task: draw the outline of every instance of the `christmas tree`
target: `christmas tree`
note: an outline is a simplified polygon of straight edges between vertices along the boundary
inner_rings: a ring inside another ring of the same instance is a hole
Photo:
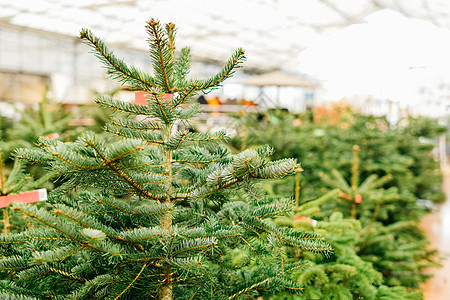
[[[5,170],[12,169],[15,162],[12,154],[18,148],[36,148],[36,144],[40,136],[45,136],[53,138],[57,137],[62,140],[72,140],[86,130],[86,126],[74,126],[70,125],[71,120],[79,116],[67,111],[63,104],[55,102],[44,96],[42,100],[39,102],[37,107],[27,107],[23,109],[16,108],[16,115],[15,119],[6,117],[0,118],[0,149],[4,162],[3,166]],[[35,165],[27,165],[21,161],[21,168],[26,168],[28,173],[35,178],[47,177],[45,170],[41,166]],[[53,189],[54,185],[50,180],[46,182],[41,182],[42,186],[48,189]]]
[[[384,189],[383,185],[393,178],[388,175],[382,178],[372,175],[359,182],[358,146],[353,146],[353,161],[350,180],[346,179],[339,171],[334,170],[327,174],[322,174],[323,180],[334,189],[314,200],[300,201],[300,195],[296,194],[299,204],[295,209],[296,213],[294,217],[281,217],[275,220],[277,224],[322,234],[335,250],[335,254],[328,258],[318,257],[305,252],[290,256],[300,260],[311,260],[311,267],[303,272],[294,274],[293,279],[304,286],[304,295],[294,296],[293,299],[353,299],[361,297],[365,299],[424,299],[419,285],[429,277],[428,273],[423,275],[422,270],[435,265],[435,252],[427,249],[428,242],[418,227],[418,220],[412,216],[407,220],[396,220],[390,217],[391,213],[398,214],[403,207],[397,207],[396,202],[402,199],[395,188]],[[286,295],[281,293],[269,299],[287,299]],[[294,190],[299,191],[299,179]],[[295,253],[294,249],[288,250]]]
[[[0,136],[0,147],[3,151],[4,160],[11,160],[7,162],[12,164],[11,154],[19,147],[27,148],[34,147],[40,136],[58,137],[63,140],[70,140],[79,135],[86,128],[80,127],[70,126],[70,121],[75,118],[75,114],[69,113],[63,104],[55,102],[45,96],[38,104],[37,109],[34,107],[27,107],[23,109],[15,109],[17,115],[14,119],[4,118],[5,128]]]
[[[274,292],[282,290],[301,291],[302,287],[291,279],[292,274],[308,267],[305,261],[288,262],[282,250],[285,244],[303,250],[329,255],[333,251],[320,235],[274,225],[272,218],[292,211],[292,200],[266,196],[258,186],[259,181],[282,177],[295,173],[299,163],[294,159],[268,160],[273,150],[266,146],[232,155],[223,142],[227,136],[225,131],[194,133],[179,128],[201,111],[200,106],[189,102],[200,91],[206,92],[217,87],[239,67],[245,58],[243,50],[238,49],[218,74],[206,80],[195,80],[188,77],[190,66],[190,49],[184,47],[175,58],[175,26],[151,19],[146,26],[154,75],[150,75],[120,60],[90,30],[82,30],[81,36],[105,65],[110,76],[133,88],[148,93],[146,105],[124,102],[101,96],[96,99],[97,104],[127,114],[126,118],[116,117],[105,127],[108,135],[84,134],[74,142],[61,142],[54,139],[40,138],[40,150],[22,149],[16,153],[16,157],[46,166],[55,171],[66,181],[50,194],[51,209],[42,209],[19,203],[13,208],[38,221],[43,225],[13,236],[0,236],[1,253],[0,270],[9,279],[0,283],[3,297],[15,299],[67,298],[76,299],[237,299],[263,291]]]
[[[311,261],[311,267],[300,273],[295,273],[293,279],[304,286],[304,291],[302,295],[289,296],[283,292],[268,298],[273,300],[286,299],[400,299],[424,299],[420,290],[416,291],[397,283],[392,286],[392,282],[386,282],[383,277],[383,272],[370,260],[366,259],[358,253],[360,243],[361,221],[350,218],[345,218],[340,211],[333,212],[327,219],[318,219],[313,211],[320,211],[320,206],[326,201],[335,201],[337,194],[335,190],[323,196],[299,207],[298,215],[290,220],[286,217],[281,218],[276,221],[285,225],[289,225],[300,230],[308,230],[324,235],[336,252],[333,256],[326,259],[304,253],[298,255],[297,259],[306,259]]]
[[[325,182],[340,191],[339,197],[334,201],[328,201],[322,208],[322,216],[328,216],[334,211],[338,211],[346,217],[359,220],[362,229],[358,234],[354,249],[362,260],[372,263],[375,269],[383,274],[383,283],[389,286],[396,286],[419,289],[421,283],[431,276],[422,272],[423,269],[437,265],[434,251],[427,249],[429,243],[423,233],[419,228],[419,218],[413,215],[405,216],[405,212],[412,211],[407,206],[408,200],[403,199],[395,186],[384,190],[383,185],[393,179],[389,174],[379,179],[376,175],[368,176],[361,184],[359,178],[359,146],[353,145],[353,159],[350,184],[338,170],[332,170],[332,176],[322,175]],[[403,209],[403,216],[394,216],[400,214]],[[416,203],[409,203],[410,207]]]
[[[11,154],[18,148],[37,148],[36,143],[40,136],[57,137],[62,140],[70,140],[79,135],[86,129],[84,126],[71,126],[70,123],[72,119],[80,116],[68,112],[62,103],[57,103],[46,97],[47,91],[45,91],[43,99],[38,104],[37,109],[34,107],[27,107],[23,109],[15,108],[16,114],[16,118],[6,117],[0,117],[0,179],[1,177],[0,204],[2,207],[3,232],[9,234],[10,231],[15,232],[20,232],[27,228],[32,227],[34,222],[22,214],[12,210],[9,204],[11,199],[30,201],[37,201],[38,194],[25,192],[38,188],[42,195],[46,195],[45,189],[53,189],[55,184],[51,180],[55,173],[46,171],[42,166],[34,165],[27,165],[25,161],[15,160]],[[37,206],[45,206],[45,203],[40,202]]]
[[[438,124],[436,120],[422,117],[402,119],[397,126],[391,126],[385,117],[380,117],[345,111],[339,123],[331,125],[324,121],[319,123],[309,121],[306,115],[295,115],[288,112],[278,111],[268,112],[259,117],[249,115],[240,129],[245,127],[246,134],[241,133],[230,141],[235,148],[240,148],[244,140],[249,148],[269,143],[275,147],[274,158],[293,157],[302,160],[302,165],[304,170],[302,186],[304,198],[313,199],[320,194],[323,184],[319,173],[327,173],[334,168],[340,170],[347,179],[351,177],[352,154],[347,150],[357,143],[361,149],[359,154],[360,160],[360,178],[366,178],[374,174],[380,178],[391,173],[393,179],[387,183],[386,187],[396,187],[404,200],[408,199],[413,202],[417,199],[429,199],[435,202],[442,202],[445,198],[441,188],[442,177],[439,164],[433,155],[434,140],[445,131],[444,127]],[[276,194],[293,195],[293,178],[271,187]]]

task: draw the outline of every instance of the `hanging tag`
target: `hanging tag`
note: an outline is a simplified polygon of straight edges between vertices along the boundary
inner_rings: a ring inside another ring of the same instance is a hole
[[[135,104],[145,105],[147,104],[147,100],[146,95],[150,95],[149,94],[148,92],[135,92]],[[174,94],[165,94],[164,101],[172,101]]]
[[[7,207],[10,203],[14,202],[23,203],[27,203],[43,201],[47,200],[47,191],[44,187],[43,189],[35,190],[21,193],[17,194],[12,194],[4,196],[0,196],[0,208]]]
[[[317,220],[311,219],[306,217],[300,216],[294,216],[294,222],[297,221],[305,221],[309,223],[314,227],[317,225]]]
[[[146,97],[144,97],[150,93],[147,92],[135,92],[135,104],[138,104],[143,105],[147,104]]]

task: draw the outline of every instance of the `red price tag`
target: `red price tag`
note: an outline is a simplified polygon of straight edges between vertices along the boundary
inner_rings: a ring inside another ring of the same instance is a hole
[[[43,201],[47,200],[47,191],[44,187],[43,189],[35,190],[21,193],[17,194],[12,194],[4,196],[0,196],[0,208],[2,208],[6,207],[11,203],[16,202],[23,203],[27,203]]]
[[[146,95],[150,94],[147,92],[135,92],[135,104],[145,105],[147,104],[147,100]],[[172,94],[165,94],[164,100],[167,101],[172,101],[174,95]]]
[[[146,97],[144,97],[150,93],[147,92],[135,92],[135,104],[138,104],[143,105],[147,104]]]

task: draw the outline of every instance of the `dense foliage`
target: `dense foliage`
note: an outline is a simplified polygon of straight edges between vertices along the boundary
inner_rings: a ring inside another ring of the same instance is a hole
[[[323,234],[335,250],[335,256],[326,259],[311,257],[307,254],[301,254],[296,258],[311,260],[314,266],[293,278],[305,286],[304,296],[296,296],[292,299],[356,299],[360,297],[367,299],[422,299],[420,284],[429,277],[421,272],[425,268],[436,265],[436,252],[427,248],[429,243],[419,227],[420,218],[426,211],[416,203],[418,195],[441,201],[439,164],[434,159],[431,153],[433,145],[423,142],[423,137],[434,138],[443,132],[443,128],[434,121],[426,118],[409,119],[407,123],[391,128],[384,118],[365,116],[347,110],[345,116],[332,125],[327,122],[302,118],[301,123],[291,114],[279,111],[265,116],[262,122],[252,123],[252,115],[247,120],[248,124],[254,124],[254,128],[247,125],[247,135],[244,139],[250,147],[266,139],[273,141],[279,156],[289,154],[302,160],[302,189],[294,188],[293,178],[266,185],[266,189],[274,194],[281,193],[294,195],[294,191],[301,190],[301,197],[296,192],[297,203],[296,216],[277,218],[276,223]],[[270,298],[279,299],[291,299],[281,294]],[[241,139],[237,137],[234,141],[234,146],[239,147]]]
[[[200,111],[200,105],[190,103],[196,93],[213,89],[232,74],[244,59],[244,52],[239,48],[218,74],[206,80],[195,80],[188,77],[190,66],[190,49],[184,47],[175,58],[175,27],[171,23],[163,25],[152,18],[147,24],[154,75],[150,75],[120,60],[89,30],[82,30],[81,36],[105,65],[109,75],[134,88],[148,93],[146,105],[123,102],[99,95],[96,104],[127,114],[126,118],[116,117],[104,127],[108,134],[100,135],[90,132],[83,134],[74,143],[45,138],[39,139],[40,149],[20,149],[15,157],[40,164],[57,172],[64,179],[63,184],[51,193],[48,210],[22,204],[15,204],[15,208],[43,225],[14,235],[0,237],[1,260],[0,271],[4,279],[0,284],[0,289],[12,299],[40,299],[49,298],[68,299],[237,299],[265,292],[275,293],[284,290],[300,293],[302,286],[291,279],[293,273],[306,269],[308,262],[289,259],[282,250],[288,245],[302,252],[307,251],[329,256],[333,250],[320,234],[296,230],[291,227],[275,226],[272,218],[291,212],[292,200],[266,196],[256,183],[295,173],[299,165],[295,159],[268,160],[273,150],[267,145],[233,155],[223,143],[227,137],[225,131],[194,133],[181,128]]]
[[[65,141],[73,140],[86,130],[86,126],[81,124],[72,124],[83,115],[81,114],[70,113],[62,103],[57,103],[48,98],[44,95],[43,99],[36,105],[30,106],[20,109],[16,106],[14,106],[15,115],[0,116],[0,165],[1,173],[0,180],[2,184],[0,191],[0,196],[15,194],[31,190],[37,188],[45,188],[50,190],[62,183],[53,181],[55,177],[53,173],[45,170],[42,166],[27,164],[23,161],[14,160],[12,155],[17,148],[37,148],[38,138],[44,136],[55,138]],[[1,215],[4,233],[10,231],[17,232],[23,231],[24,228],[31,227],[34,222],[22,214],[14,211],[9,206],[2,209]],[[39,206],[45,206],[45,203],[40,203]],[[89,126],[91,130],[94,126]]]
[[[109,75],[136,90],[147,92],[145,105],[123,102],[108,96],[98,96],[95,101],[105,113],[99,114],[99,119],[108,121],[103,134],[73,130],[68,125],[73,116],[65,113],[56,117],[43,100],[37,112],[23,112],[20,123],[1,118],[0,137],[7,154],[17,145],[27,147],[16,152],[14,165],[6,172],[0,164],[1,197],[34,188],[58,173],[59,182],[46,205],[15,204],[3,210],[3,233],[0,237],[0,298],[11,299],[248,299],[262,296],[267,299],[422,299],[420,284],[429,277],[420,271],[435,264],[435,252],[428,249],[428,242],[417,226],[424,211],[415,201],[419,198],[440,202],[443,198],[439,165],[432,155],[433,140],[446,130],[433,120],[425,118],[408,118],[393,126],[385,118],[362,115],[347,108],[328,115],[317,110],[314,119],[307,115],[297,116],[281,110],[248,116],[237,137],[231,140],[231,146],[241,150],[233,154],[226,145],[228,138],[224,130],[202,133],[186,130],[202,108],[192,101],[198,93],[217,88],[245,59],[243,50],[238,49],[219,73],[205,80],[190,79],[190,48],[183,48],[175,55],[175,26],[151,19],[147,24],[153,76],[120,60],[90,30],[82,30],[81,36],[105,66]],[[25,168],[24,161],[40,166],[39,172],[46,175],[34,181]],[[41,137],[35,150],[32,146],[39,136],[59,132],[60,139]],[[19,226],[9,228],[15,217]]]
[[[402,196],[409,198],[429,199],[438,203],[445,199],[441,187],[442,178],[439,163],[432,154],[434,146],[433,141],[447,130],[434,120],[424,117],[402,119],[396,126],[390,125],[385,118],[365,115],[349,110],[341,111],[338,122],[329,122],[329,118],[316,117],[314,122],[306,115],[297,116],[286,111],[271,111],[257,115],[250,115],[244,120],[246,130],[240,133],[230,142],[238,150],[244,143],[246,147],[253,147],[266,144],[274,145],[275,149],[274,158],[294,157],[302,161],[304,179],[302,183],[303,194],[306,199],[313,199],[323,186],[320,177],[320,173],[327,173],[333,169],[340,170],[346,178],[350,177],[352,158],[351,147],[358,144],[361,149],[360,154],[360,177],[364,178],[372,174],[376,174],[380,177],[391,174],[393,178],[386,187],[397,187]],[[287,195],[293,195],[292,183],[277,185],[275,193]]]
[[[78,116],[67,111],[63,104],[52,101],[45,97],[38,103],[37,107],[30,106],[23,109],[15,108],[16,114],[15,118],[4,116],[0,118],[0,146],[4,159],[8,161],[13,151],[19,147],[29,148],[34,147],[40,136],[56,136],[63,140],[72,140],[81,134],[86,128],[82,126],[73,126],[68,124]]]

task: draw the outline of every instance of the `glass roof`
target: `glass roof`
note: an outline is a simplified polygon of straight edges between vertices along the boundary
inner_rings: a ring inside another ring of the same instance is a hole
[[[77,37],[80,28],[89,28],[111,46],[119,45],[137,49],[147,49],[145,28],[145,22],[153,17],[165,22],[174,22],[178,27],[178,47],[191,46],[196,59],[208,61],[224,61],[236,48],[241,47],[247,51],[248,57],[246,67],[262,71],[273,69],[289,69],[299,64],[299,53],[320,36],[356,23],[363,22],[366,16],[380,9],[389,8],[400,12],[408,16],[417,17],[443,27],[450,28],[450,1],[442,0],[348,0],[344,1],[322,0],[297,1],[291,0],[228,0],[224,1],[208,0],[87,0],[81,1],[65,0],[0,0],[0,23],[4,23]]]

